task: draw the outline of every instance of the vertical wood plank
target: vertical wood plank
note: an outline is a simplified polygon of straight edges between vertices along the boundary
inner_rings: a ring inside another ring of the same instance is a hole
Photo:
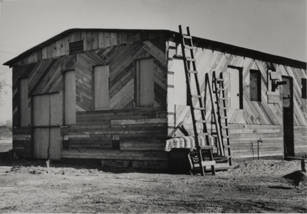
[[[153,81],[154,73],[154,63],[152,59],[142,59],[138,61],[139,67],[138,65],[137,76],[137,84],[139,84],[139,87],[137,92],[139,95],[139,102],[138,102],[140,106],[152,106],[154,103],[154,79]]]
[[[20,108],[20,125],[23,127],[30,125],[30,110],[29,105],[28,88],[28,80],[27,78],[23,78],[22,80],[21,78],[19,84],[20,98],[19,104]]]
[[[95,66],[94,69],[94,104],[95,110],[109,109],[110,105],[109,84],[109,66]]]
[[[65,124],[75,124],[76,122],[76,82],[74,69],[70,71],[66,71],[64,74],[64,119]]]

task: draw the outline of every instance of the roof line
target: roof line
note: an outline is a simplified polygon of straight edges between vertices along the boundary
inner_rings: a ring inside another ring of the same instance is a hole
[[[195,43],[203,47],[215,50],[219,50],[219,51],[241,56],[249,57],[280,64],[284,64],[300,68],[306,69],[306,62],[284,57],[250,49],[211,40],[198,37],[193,37]],[[132,32],[163,32],[174,38],[179,41],[180,37],[179,33],[174,31],[163,29],[118,29],[88,28],[73,28],[64,31],[35,46],[25,51],[8,61],[3,64],[4,65],[11,66],[14,62],[30,53],[55,41],[73,32],[85,32],[89,31],[94,32],[102,32],[100,31],[109,32],[125,31]]]

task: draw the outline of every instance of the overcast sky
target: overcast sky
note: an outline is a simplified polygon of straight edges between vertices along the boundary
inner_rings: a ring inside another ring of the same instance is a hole
[[[189,25],[193,35],[262,51],[274,54],[305,61],[307,57],[306,31],[306,0],[0,0],[0,64],[33,46],[69,28],[130,28],[163,29],[177,30],[178,24]],[[0,121],[11,118],[11,93],[0,96]],[[10,73],[7,68],[0,65],[0,79],[10,82]]]

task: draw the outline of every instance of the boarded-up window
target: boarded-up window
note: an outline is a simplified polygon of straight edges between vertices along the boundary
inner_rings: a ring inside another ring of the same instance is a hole
[[[83,40],[79,41],[69,43],[69,54],[75,54],[83,52],[84,49],[83,44]]]
[[[109,87],[109,66],[95,66],[94,69],[93,73],[94,75],[94,106],[95,110],[97,110],[108,109],[110,106]]]
[[[154,63],[153,59],[140,59],[142,60],[138,60],[137,67],[137,104],[140,106],[153,106],[154,102]]]
[[[22,78],[24,79],[20,79],[19,84],[19,94],[20,92],[19,100],[19,104],[20,126],[23,127],[30,125],[30,110],[29,106],[28,87],[28,79],[26,78]]]
[[[76,86],[75,73],[72,69],[72,71],[66,71],[64,74],[64,120],[65,124],[72,124],[76,123]]]
[[[261,74],[259,70],[250,70],[250,100],[253,101],[257,101],[261,102]]]
[[[307,99],[307,79],[306,78],[302,78],[302,98]]]

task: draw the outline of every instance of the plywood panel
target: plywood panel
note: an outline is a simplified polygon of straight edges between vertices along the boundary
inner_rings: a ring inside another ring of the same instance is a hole
[[[94,104],[95,110],[98,110],[107,109],[110,107],[110,103],[109,84],[109,66],[98,66],[94,67]]]
[[[72,124],[76,123],[76,87],[75,72],[73,71],[68,71],[64,73],[64,120],[65,124]]]

